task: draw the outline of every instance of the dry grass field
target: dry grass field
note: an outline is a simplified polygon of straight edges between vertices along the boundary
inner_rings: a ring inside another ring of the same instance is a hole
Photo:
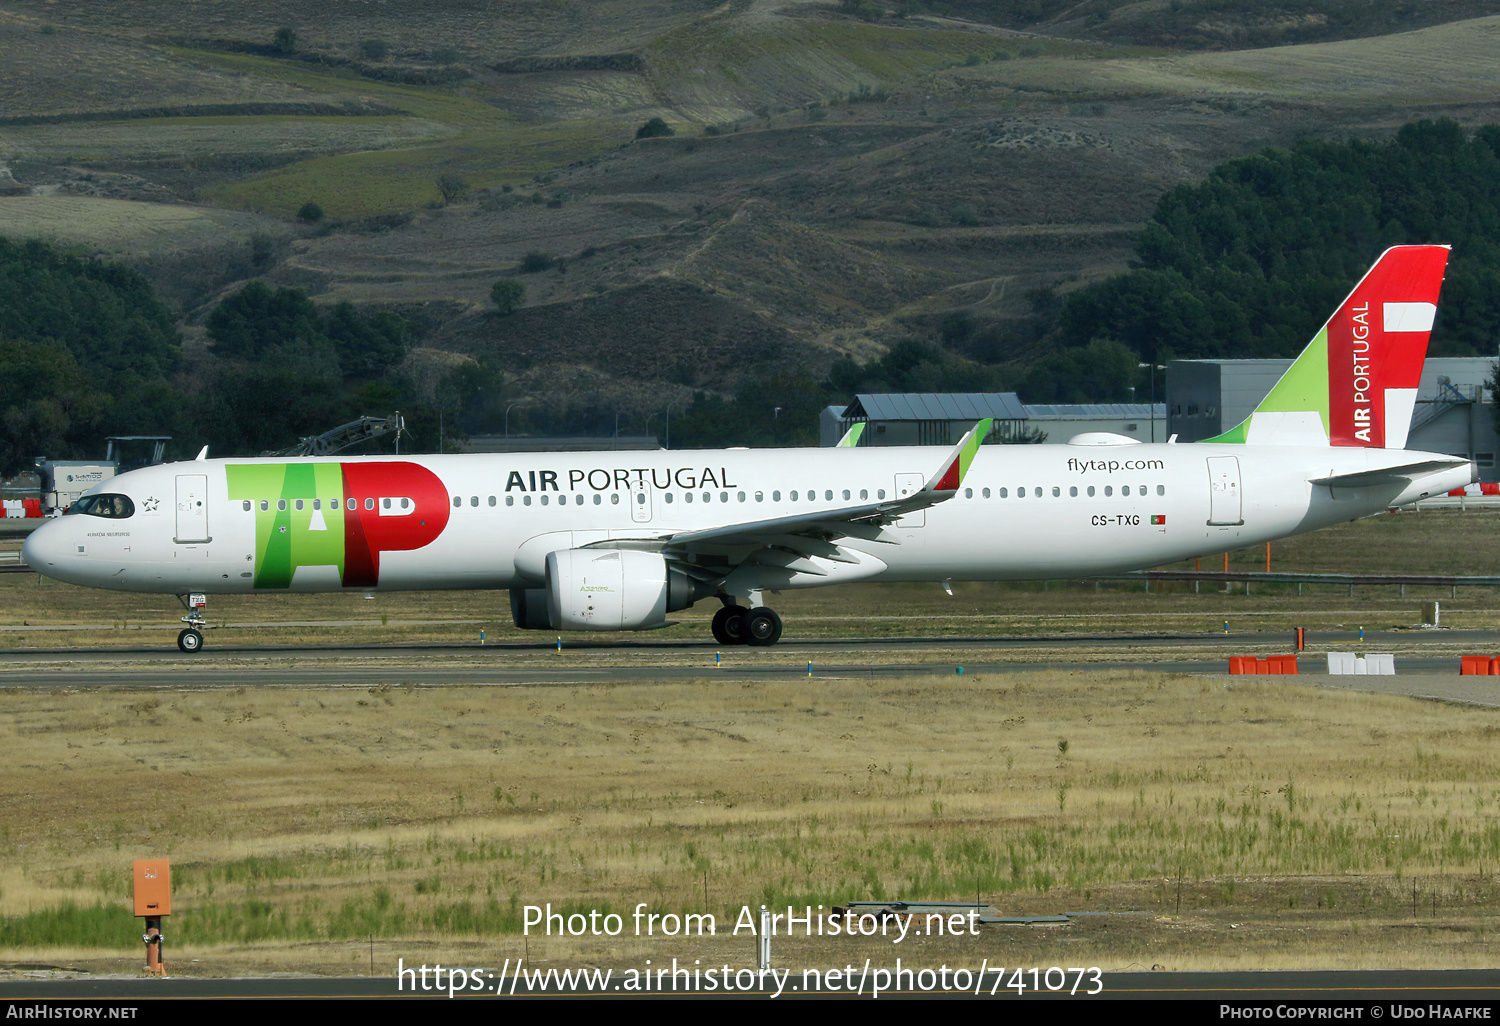
[[[1315,99],[1331,107],[1367,104],[1418,105],[1493,103],[1495,94],[1493,53],[1500,30],[1500,18],[1488,17],[1374,38],[1216,53],[1127,55],[1097,51],[1085,55],[1064,49],[1034,61],[995,62],[954,71],[954,78],[1009,84],[1014,88],[1051,90],[1102,99],[1148,96],[1174,96],[1210,101],[1257,98],[1300,104]]]
[[[643,966],[645,958],[752,964],[753,939],[729,930],[743,906],[804,907],[892,897],[962,900],[977,893],[1007,914],[1091,913],[1062,928],[985,928],[979,937],[910,940],[778,939],[777,965],[979,963],[1187,968],[1493,966],[1499,712],[1406,699],[1327,692],[1297,682],[1081,673],[764,685],[711,681],[614,687],[245,689],[211,692],[8,692],[1,734],[13,764],[0,819],[0,957],[8,962],[133,972],[141,955],[128,904],[131,859],[169,856],[175,885],[168,967],[181,976],[273,971],[388,974],[397,961],[493,966],[523,956],[557,965]],[[525,905],[564,911],[713,913],[721,929],[713,938],[523,936]]]
[[[1500,710],[1316,688],[1315,679],[1235,678],[1096,671],[745,682],[735,677],[598,686],[370,687],[356,681],[340,687],[259,687],[253,658],[240,689],[6,687],[0,738],[12,759],[12,784],[0,801],[0,961],[106,972],[136,971],[139,929],[128,914],[131,860],[169,856],[175,873],[168,967],[181,976],[281,971],[388,974],[397,961],[494,966],[522,956],[538,965],[642,968],[646,959],[753,965],[753,938],[732,928],[744,906],[804,909],[874,899],[985,900],[1009,915],[1084,912],[1065,927],[987,927],[972,938],[777,938],[777,966],[995,964],[1194,968],[1488,967],[1496,962]],[[869,588],[807,593],[783,604],[796,636],[932,635],[938,660],[944,635],[1067,631],[1213,631],[1230,607],[1245,621],[1282,625],[1351,610],[1410,623],[1417,600],[1363,587],[1353,605],[1342,595],[1155,593],[1054,585],[1047,590]],[[499,596],[407,595],[220,599],[211,611],[275,621],[365,616],[366,628],[216,629],[209,643],[291,645],[284,657],[325,638],[374,645],[430,637],[468,644],[481,621],[499,634]],[[1276,546],[1276,567],[1422,571],[1461,547],[1471,554],[1465,573],[1495,573],[1490,514],[1424,513],[1380,517]],[[4,574],[4,616],[104,625],[91,631],[3,632],[4,644],[142,645],[135,622],[160,625],[144,642],[169,645],[172,611],[152,597],[110,596]],[[716,936],[549,937],[522,932],[526,905],[560,911],[715,915]],[[1495,602],[1484,588],[1443,604],[1473,625],[1493,625]],[[599,651],[587,658],[635,664],[700,659],[701,654]],[[497,665],[547,658],[537,650],[491,654]],[[6,671],[12,684],[38,684],[24,668]],[[865,659],[853,644],[838,659]]]

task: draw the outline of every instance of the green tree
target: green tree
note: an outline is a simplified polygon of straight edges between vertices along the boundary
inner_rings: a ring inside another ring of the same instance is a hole
[[[297,34],[295,28],[288,26],[284,26],[277,29],[273,36],[273,44],[278,51],[289,54],[296,50]]]
[[[460,175],[449,173],[441,176],[438,180],[438,186],[445,204],[450,204],[462,198],[466,195],[469,189],[468,183]]]
[[[524,305],[526,289],[524,284],[513,279],[501,279],[496,281],[492,287],[490,295],[502,315],[509,315]]]
[[[303,290],[292,288],[271,289],[262,282],[254,281],[221,302],[209,316],[206,326],[216,352],[226,356],[257,361],[282,347],[307,347],[326,342],[317,309]]]
[[[1073,293],[1064,308],[1059,335],[1075,348],[1098,338],[1122,341],[1152,363],[1164,349],[1183,356],[1268,357],[1296,355],[1380,252],[1396,244],[1442,242],[1454,245],[1432,341],[1434,356],[1493,351],[1493,329],[1500,307],[1500,126],[1485,126],[1471,136],[1451,120],[1411,122],[1386,143],[1305,141],[1288,151],[1271,150],[1220,165],[1201,183],[1179,186],[1163,196],[1137,243],[1138,269]]]
[[[634,138],[639,139],[671,136],[675,134],[674,130],[660,117],[654,117],[638,128]]]
[[[373,376],[389,370],[404,358],[410,347],[410,330],[406,322],[398,315],[388,311],[362,312],[349,301],[342,301],[332,309],[322,323],[323,332],[336,349],[344,374],[352,376]]]
[[[297,216],[299,220],[310,223],[314,223],[320,221],[324,215],[322,208],[316,202],[306,202],[298,211]]]
[[[871,22],[880,20],[884,13],[883,6],[870,0],[841,0],[839,5],[841,12]]]
[[[1137,397],[1133,389],[1138,375],[1138,356],[1131,348],[1117,341],[1095,340],[1085,347],[1071,348],[1048,355],[1028,369],[1017,383],[1017,392],[1027,403],[1068,403],[1125,402]]]
[[[18,340],[0,340],[0,416],[0,474],[10,475],[29,467],[37,455],[65,458],[79,454],[81,446],[87,444],[106,401],[102,393],[92,388],[68,350],[60,345]]]
[[[78,365],[91,373],[132,371],[146,377],[160,377],[174,370],[181,351],[175,315],[157,296],[145,277],[123,265],[83,259],[65,254],[38,240],[16,243],[0,238],[0,338],[61,344],[72,354]]]

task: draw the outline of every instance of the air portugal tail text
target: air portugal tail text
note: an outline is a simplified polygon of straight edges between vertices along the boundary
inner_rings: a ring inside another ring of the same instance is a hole
[[[1404,449],[1449,251],[1447,246],[1404,246],[1391,248],[1382,255],[1246,421],[1208,442],[1350,446]]]
[[[1329,432],[1332,445],[1404,448],[1449,251],[1445,246],[1413,246],[1388,249],[1325,328],[1329,361]]]

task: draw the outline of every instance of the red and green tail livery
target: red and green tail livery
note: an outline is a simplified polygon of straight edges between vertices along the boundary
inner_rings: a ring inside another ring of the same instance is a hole
[[[1386,251],[1247,420],[1209,442],[1262,444],[1320,444],[1392,449],[1404,448],[1449,250],[1447,246],[1400,246]]]

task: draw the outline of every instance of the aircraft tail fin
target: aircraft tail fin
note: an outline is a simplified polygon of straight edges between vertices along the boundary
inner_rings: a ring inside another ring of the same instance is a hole
[[[1207,442],[1347,446],[1404,449],[1449,250],[1448,246],[1426,245],[1388,248],[1247,420]]]

